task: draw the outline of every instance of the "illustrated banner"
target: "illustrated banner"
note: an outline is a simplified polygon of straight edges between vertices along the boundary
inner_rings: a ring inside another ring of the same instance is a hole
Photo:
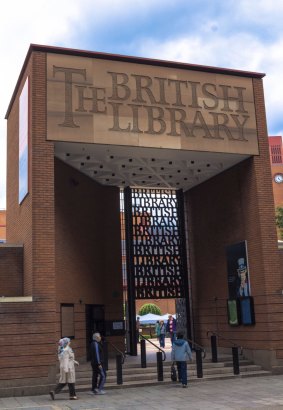
[[[244,241],[239,243],[228,246],[226,249],[227,267],[228,283],[229,299],[234,299],[245,296],[250,296],[250,285],[248,264],[247,253],[247,243],[248,242]]]

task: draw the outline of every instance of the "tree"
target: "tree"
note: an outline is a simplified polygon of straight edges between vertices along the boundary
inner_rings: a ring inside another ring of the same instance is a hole
[[[150,313],[158,315],[161,315],[161,311],[159,307],[156,305],[151,303],[147,303],[142,306],[139,311],[139,315],[143,316],[144,315]]]
[[[276,213],[275,217],[276,223],[279,233],[280,239],[283,239],[283,207],[276,207]]]

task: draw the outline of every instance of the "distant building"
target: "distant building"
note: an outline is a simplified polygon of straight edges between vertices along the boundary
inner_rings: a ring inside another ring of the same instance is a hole
[[[282,206],[283,208],[283,163],[282,140],[282,136],[270,136],[269,141],[270,159],[271,163],[272,181],[274,197],[275,207]]]
[[[6,241],[6,210],[0,210],[0,243],[2,243]]]

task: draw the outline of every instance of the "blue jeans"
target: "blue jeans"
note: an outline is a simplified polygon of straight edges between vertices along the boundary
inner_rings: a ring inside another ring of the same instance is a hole
[[[173,343],[176,339],[176,332],[171,332],[173,333],[170,333],[171,344],[173,345]]]
[[[183,385],[187,385],[187,365],[186,361],[178,361],[176,362],[177,366],[178,375],[178,379]]]
[[[98,365],[94,364],[92,366],[92,391],[96,390],[94,389],[102,390],[104,386],[106,379],[106,373],[103,367],[99,367]]]
[[[163,347],[164,349],[165,345],[165,334],[160,334],[159,339],[160,347]]]

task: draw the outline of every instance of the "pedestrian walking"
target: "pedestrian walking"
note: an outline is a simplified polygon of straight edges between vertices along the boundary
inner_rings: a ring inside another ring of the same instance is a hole
[[[140,317],[137,317],[136,322],[136,333],[137,343],[140,343],[140,329],[141,331],[140,326]]]
[[[59,340],[58,353],[58,358],[60,365],[60,375],[59,382],[54,390],[50,391],[51,400],[55,400],[55,395],[61,392],[65,385],[68,384],[70,400],[77,400],[75,389],[75,366],[80,364],[75,360],[75,356],[73,351],[71,347],[70,348],[71,340],[66,337]]]
[[[173,365],[175,361],[177,365],[178,379],[178,381],[181,382],[183,387],[186,388],[188,383],[187,370],[187,360],[188,358],[191,362],[192,360],[192,353],[189,344],[186,340],[183,339],[183,334],[178,332],[177,337],[177,341],[176,339],[173,343],[171,357],[172,363]]]
[[[92,377],[92,392],[95,394],[102,395],[106,393],[103,389],[106,381],[106,372],[104,366],[104,362],[103,347],[100,333],[97,332],[93,334],[93,340],[91,343],[91,355]]]
[[[177,328],[176,320],[171,314],[170,316],[169,314],[168,319],[166,326],[166,332],[170,334],[169,335],[171,340],[171,345],[173,345],[173,342],[176,338],[176,326]]]
[[[159,324],[159,332],[158,330],[159,338],[159,343],[161,348],[165,348],[165,343],[166,331],[166,327],[163,320],[161,320]]]

